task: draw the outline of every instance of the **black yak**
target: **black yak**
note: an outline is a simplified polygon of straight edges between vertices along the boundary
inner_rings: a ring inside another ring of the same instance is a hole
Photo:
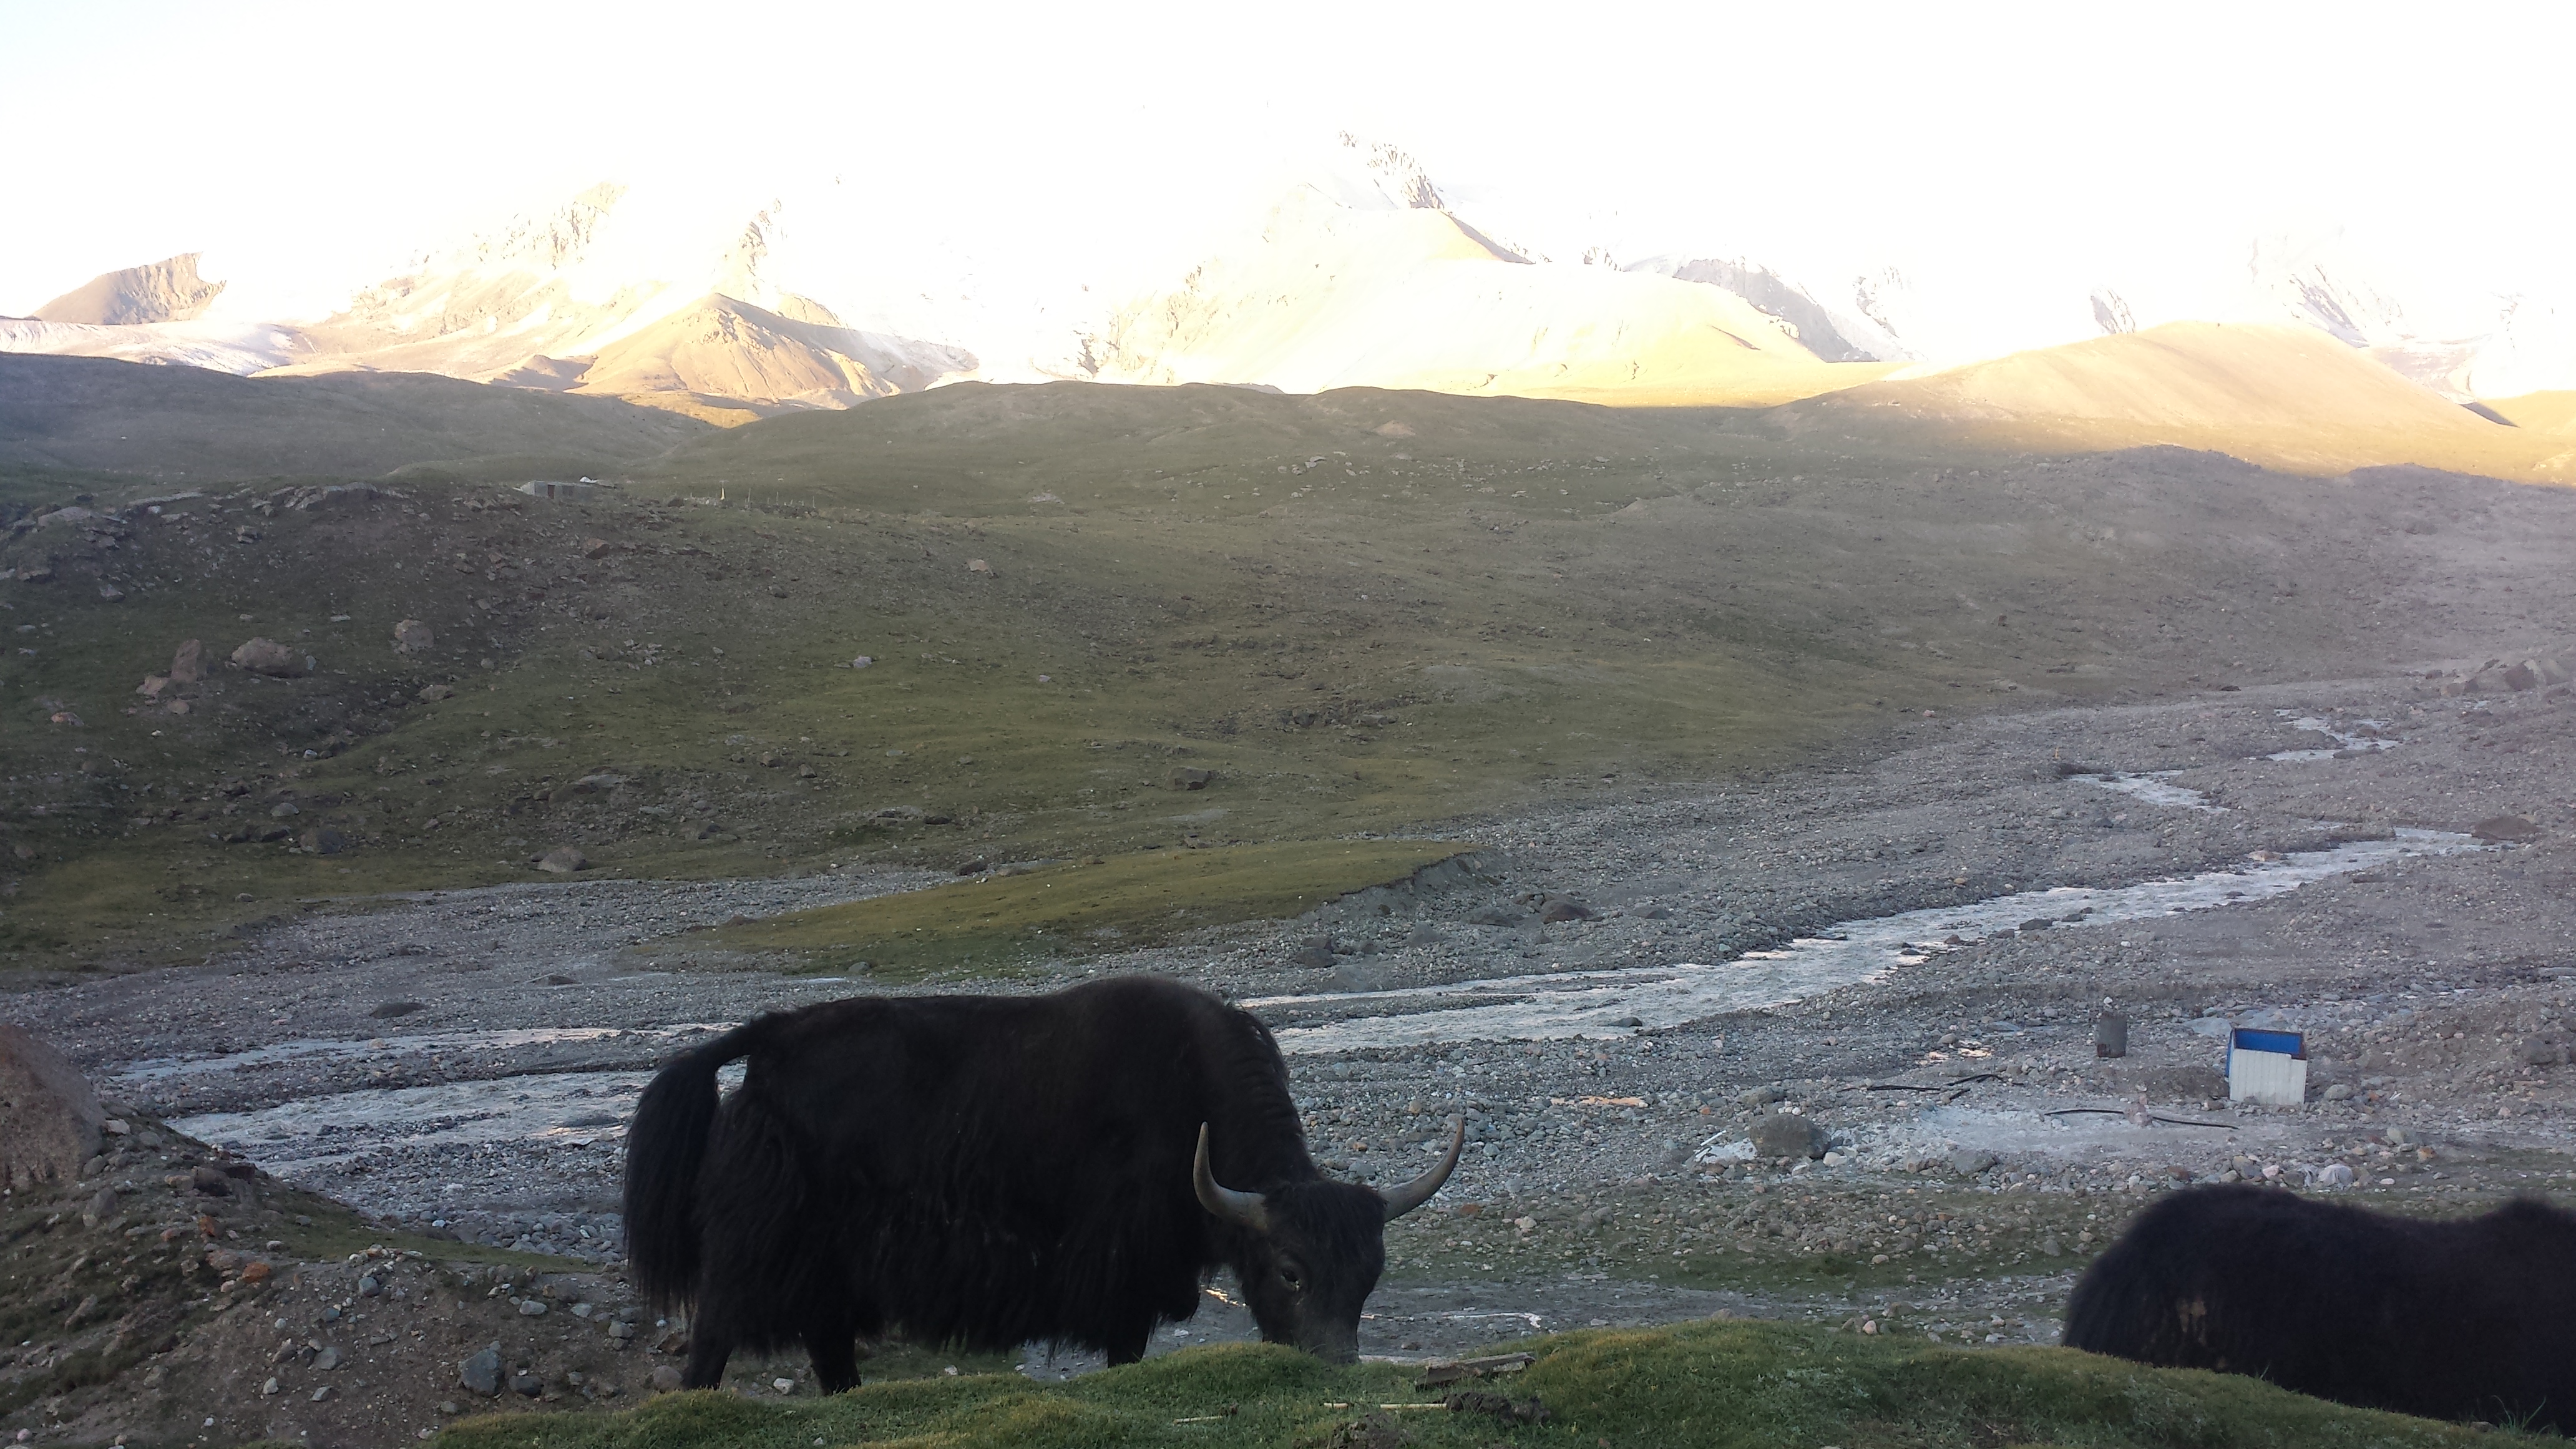
[[[1157,1323],[1192,1317],[1210,1271],[1231,1266],[1263,1336],[1341,1362],[1356,1358],[1358,1318],[1384,1267],[1383,1224],[1429,1199],[1456,1165],[1464,1126],[1454,1122],[1445,1158],[1392,1193],[1324,1179],[1310,1159],[1280,1051],[1257,1019],[1203,991],[1163,978],[1129,975],[1031,997],[854,998],[764,1016],[668,1061],[642,1094],[629,1135],[625,1190],[626,1247],[641,1290],[660,1308],[693,1303],[687,1386],[717,1384],[732,1351],[804,1345],[827,1392],[858,1383],[854,1338],[900,1335],[997,1351],[1035,1340],[1102,1349],[1114,1363],[1139,1360]],[[745,1058],[744,1083],[719,1103],[717,1072]]]
[[[2576,1216],[2534,1199],[2519,1199],[2478,1217],[2437,1222],[2394,1216],[2249,1185],[2223,1185],[2180,1191],[2146,1211],[2087,1269],[2072,1293],[2063,1341],[2071,1347],[2162,1365],[2257,1375],[2290,1389],[2345,1403],[2438,1418],[2524,1421],[2558,1430],[2576,1426]]]

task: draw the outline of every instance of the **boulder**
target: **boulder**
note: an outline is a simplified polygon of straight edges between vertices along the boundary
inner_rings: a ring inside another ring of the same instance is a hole
[[[458,1366],[459,1382],[470,1391],[488,1397],[496,1396],[500,1391],[502,1379],[502,1365],[497,1342],[463,1359]]]
[[[393,638],[397,651],[404,654],[416,654],[428,652],[435,647],[435,635],[433,629],[423,621],[407,619],[399,622],[393,627]]]
[[[105,1114],[94,1092],[80,1072],[57,1051],[20,1027],[0,1022],[0,1166],[10,1188],[22,1190],[40,1182],[76,1180],[81,1165],[96,1152]]]
[[[284,645],[262,637],[256,637],[238,646],[230,657],[234,664],[253,673],[281,677],[293,676],[303,673],[304,656]]]
[[[175,684],[189,684],[201,682],[204,677],[203,646],[200,640],[191,639],[182,643],[175,651],[168,678]]]
[[[1802,1115],[1784,1112],[1767,1114],[1758,1120],[1751,1133],[1751,1140],[1757,1156],[1764,1159],[1793,1158],[1812,1160],[1822,1157],[1826,1149],[1828,1134],[1818,1125]]]

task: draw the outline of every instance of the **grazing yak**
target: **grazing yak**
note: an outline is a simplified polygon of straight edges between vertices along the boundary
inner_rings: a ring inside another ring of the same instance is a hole
[[[2263,1377],[2283,1387],[2350,1404],[2445,1419],[2511,1420],[2564,1431],[2576,1427],[2576,1295],[2563,1290],[2576,1283],[2576,1216],[2536,1200],[2519,1199],[2479,1217],[2435,1222],[2392,1216],[2246,1184],[2180,1191],[2146,1211],[2083,1275],[2070,1298],[2064,1344],[2160,1366],[2201,1368]]]
[[[669,1060],[642,1093],[629,1135],[625,1193],[627,1252],[641,1290],[660,1308],[693,1303],[687,1386],[716,1385],[732,1351],[804,1345],[827,1392],[858,1383],[854,1338],[894,1334],[997,1351],[1035,1340],[1098,1348],[1120,1364],[1141,1358],[1156,1323],[1192,1317],[1209,1271],[1231,1266],[1264,1338],[1343,1363],[1355,1359],[1361,1307],[1384,1269],[1383,1225],[1436,1193],[1458,1161],[1464,1125],[1454,1121],[1444,1158],[1391,1193],[1324,1179],[1311,1161],[1279,1048],[1257,1019],[1203,991],[1162,978],[1129,975],[1031,997],[852,998],[764,1016]],[[743,1058],[743,1084],[718,1103],[718,1069]]]

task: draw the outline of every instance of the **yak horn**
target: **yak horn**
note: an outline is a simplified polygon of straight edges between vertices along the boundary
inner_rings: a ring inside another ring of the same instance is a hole
[[[1223,1186],[1214,1179],[1210,1165],[1209,1127],[1203,1122],[1197,1145],[1193,1171],[1194,1188],[1199,1202],[1213,1216],[1265,1234],[1269,1231],[1270,1223],[1265,1199],[1260,1194],[1237,1191]]]
[[[1456,1166],[1463,1146],[1464,1134],[1463,1117],[1452,1116],[1451,1121],[1451,1140],[1441,1162],[1408,1183],[1384,1195],[1386,1221],[1391,1221],[1419,1207],[1440,1190]]]

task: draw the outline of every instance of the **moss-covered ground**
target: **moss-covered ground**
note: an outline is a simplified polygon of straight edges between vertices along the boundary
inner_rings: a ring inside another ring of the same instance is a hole
[[[1269,1446],[1747,1446],[1939,1449],[2018,1445],[2147,1446],[2409,1446],[2473,1442],[2472,1429],[2331,1405],[2242,1377],[2152,1369],[2060,1349],[1967,1350],[1920,1341],[1760,1323],[1705,1322],[1647,1331],[1588,1330],[1519,1344],[1537,1357],[1524,1372],[1466,1386],[1525,1406],[1535,1398],[1546,1419],[1518,1424],[1495,1412],[1443,1407],[1454,1387],[1417,1390],[1415,1369],[1376,1363],[1338,1369],[1279,1347],[1234,1346],[1197,1349],[1048,1387],[1006,1373],[873,1384],[831,1399],[764,1401],[723,1393],[676,1394],[612,1416],[486,1416],[449,1427],[438,1441],[458,1449],[797,1449],[812,1445],[1069,1446],[1146,1445]]]

